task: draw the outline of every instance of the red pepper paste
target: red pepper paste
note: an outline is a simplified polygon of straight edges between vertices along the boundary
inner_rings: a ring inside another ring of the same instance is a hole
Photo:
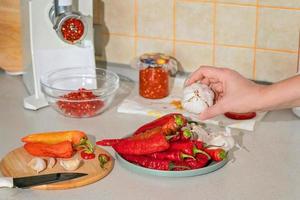
[[[62,26],[61,31],[62,34],[64,39],[68,41],[73,43],[74,42],[78,40],[83,36],[84,32],[84,26],[83,22],[79,19],[73,18],[69,18],[71,19],[67,19]]]
[[[144,69],[140,69],[139,74],[139,94],[142,96],[146,98],[155,99],[163,98],[169,95],[169,75],[167,70],[162,67],[149,67]]]

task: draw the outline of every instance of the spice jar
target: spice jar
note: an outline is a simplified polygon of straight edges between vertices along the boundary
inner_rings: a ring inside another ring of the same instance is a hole
[[[177,64],[175,60],[169,56],[159,53],[153,53],[151,54],[144,54],[138,59],[139,75],[139,94],[143,97],[151,99],[158,99],[163,98],[169,95],[169,74],[175,74],[177,70]]]

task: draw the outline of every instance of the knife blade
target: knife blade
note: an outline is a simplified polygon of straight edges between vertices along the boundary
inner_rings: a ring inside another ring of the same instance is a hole
[[[16,178],[8,177],[0,177],[0,187],[9,187],[26,188],[41,185],[54,183],[63,181],[70,180],[84,176],[88,175],[84,173],[53,173],[51,174],[39,175],[33,176],[29,176]]]

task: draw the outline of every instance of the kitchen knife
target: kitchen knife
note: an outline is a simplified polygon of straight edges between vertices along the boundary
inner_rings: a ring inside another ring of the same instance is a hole
[[[17,178],[7,177],[0,177],[0,187],[8,187],[12,188],[13,187],[22,188],[26,188],[39,185],[49,184],[64,181],[73,179],[81,177],[86,175],[88,174],[82,173],[54,173],[50,174],[33,176],[21,177]]]

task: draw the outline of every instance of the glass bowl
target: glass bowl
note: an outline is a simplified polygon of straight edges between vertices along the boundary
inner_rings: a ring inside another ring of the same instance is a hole
[[[64,68],[48,72],[41,77],[41,88],[49,104],[53,108],[60,113],[66,116],[79,118],[90,117],[100,114],[109,107],[119,87],[119,78],[116,73],[100,68],[79,67],[77,68]]]

